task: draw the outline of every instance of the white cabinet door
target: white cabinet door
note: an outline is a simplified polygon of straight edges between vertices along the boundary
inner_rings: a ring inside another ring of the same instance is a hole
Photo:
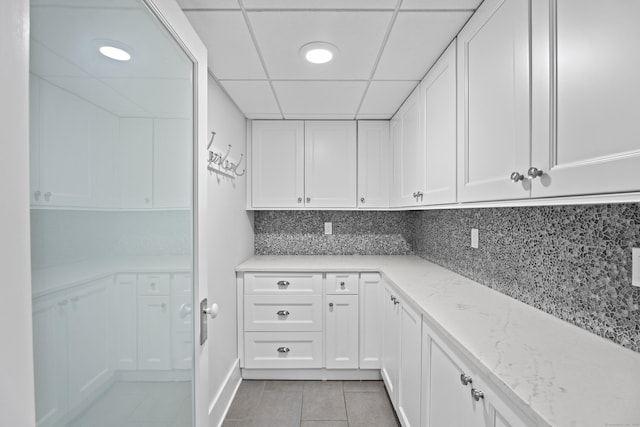
[[[540,197],[634,191],[640,190],[640,180],[633,178],[640,169],[640,144],[636,125],[640,111],[640,82],[638,78],[640,42],[640,2],[633,0],[558,0],[552,1],[532,2],[533,36],[533,118],[532,165],[544,171],[546,175],[533,181],[532,197]],[[550,39],[555,43],[555,51],[549,51]]]
[[[420,96],[420,91],[418,86],[404,103],[396,115],[398,122],[399,129],[394,130],[394,155],[396,195],[397,206],[413,206],[422,204],[423,200],[420,196],[416,197],[416,193],[425,192],[425,142],[422,136],[422,118]]]
[[[90,283],[68,292],[69,304],[67,321],[68,339],[68,364],[69,368],[68,377],[69,403],[70,408],[74,408],[94,392],[103,384],[110,379],[111,372],[110,331],[109,290],[113,279],[111,276]]]
[[[400,311],[398,307],[399,301],[392,288],[385,284],[383,298],[383,322],[382,337],[383,341],[382,346],[381,374],[383,379],[392,403],[396,406],[397,398],[398,370],[400,350]]]
[[[33,301],[33,330],[36,421],[38,427],[45,427],[54,426],[65,415],[67,408],[67,330],[66,319],[69,302],[64,291],[53,295],[38,298]]]
[[[170,330],[171,326],[170,301],[169,296],[138,296],[138,369],[149,370],[166,370],[171,369],[171,337]]]
[[[111,316],[112,320],[113,340],[114,369],[121,370],[133,370],[137,369],[137,276],[134,274],[118,274],[115,279],[112,293]]]
[[[253,120],[252,125],[251,160],[252,164],[251,184],[252,206],[257,208],[264,207],[270,208],[285,207],[304,207],[304,121],[265,121]]]
[[[356,158],[357,146],[355,121],[306,121],[305,126],[305,206],[317,208],[328,207],[356,207]]]
[[[97,198],[97,206],[103,208],[119,208],[121,204],[120,192],[121,193],[119,165],[119,119],[114,115],[104,110],[92,106],[89,125],[91,134],[94,159],[93,172],[93,184]]]
[[[529,0],[485,0],[458,35],[458,193],[458,202],[520,198],[529,197],[529,181],[525,180],[514,183],[509,179],[512,172],[526,173],[529,166],[530,133]]]
[[[193,319],[194,315],[193,310],[193,290],[192,275],[188,273],[172,274],[171,283],[172,329],[171,343],[172,353],[172,365],[174,369],[191,369],[193,360]]]
[[[389,126],[389,121],[358,121],[358,132],[357,136],[358,146],[357,154],[358,158],[357,165],[358,175],[357,186],[358,190],[357,201],[359,208],[389,208],[389,184],[391,173],[392,158],[390,149]]]
[[[420,87],[424,126],[425,148],[426,152],[424,197],[422,204],[429,205],[433,204],[454,203],[456,199],[456,73],[456,44],[454,40],[426,76]]]
[[[120,123],[120,136],[119,140],[120,146],[120,175],[121,203],[123,208],[152,208],[153,184],[152,180],[153,174],[153,124],[151,119],[137,118],[121,118]]]
[[[400,353],[399,364],[397,408],[398,415],[404,427],[419,426],[421,413],[421,361],[422,319],[420,314],[405,302],[403,300],[400,305]]]
[[[400,147],[402,135],[401,128],[401,123],[397,113],[390,121],[390,138],[393,157],[392,188],[390,195],[390,207],[397,207],[401,206],[400,201],[399,187],[400,185],[400,172],[401,162],[399,155],[401,154]]]
[[[40,205],[43,201],[42,190],[40,187],[40,84],[41,86],[40,78],[30,72],[29,77],[29,137],[30,159],[30,197],[31,205]]]
[[[90,122],[93,106],[80,98],[40,79],[40,126],[39,174],[43,203],[58,206],[68,206],[91,207],[97,204],[93,178],[94,157]]]
[[[192,121],[183,119],[155,119],[153,131],[153,208],[186,208],[190,206],[192,197],[192,149],[193,145],[192,130]]]
[[[359,365],[360,369],[380,369],[382,338],[381,332],[383,323],[383,287],[381,275],[378,273],[363,273],[360,275],[359,298],[360,326],[360,350],[359,348],[360,360]]]
[[[325,353],[326,369],[358,369],[359,320],[358,303],[358,295],[326,295],[326,304]]]

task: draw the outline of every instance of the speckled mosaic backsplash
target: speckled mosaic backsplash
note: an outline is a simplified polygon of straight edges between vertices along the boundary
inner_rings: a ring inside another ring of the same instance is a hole
[[[640,204],[619,205],[564,206],[446,210],[414,212],[415,222],[414,251],[418,255],[480,283],[640,353],[640,288],[631,287],[631,247],[640,247]],[[470,248],[470,228],[479,228],[479,249]]]
[[[411,215],[405,212],[341,211],[255,211],[255,255],[405,255],[413,253],[410,239],[413,233],[413,223]],[[324,222],[332,222],[333,235],[324,235]]]

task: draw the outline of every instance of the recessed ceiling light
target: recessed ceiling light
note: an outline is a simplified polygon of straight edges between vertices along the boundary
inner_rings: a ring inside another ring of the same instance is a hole
[[[323,64],[328,62],[332,60],[338,49],[333,45],[329,43],[325,42],[311,42],[301,47],[300,52],[305,58],[308,61],[315,64]]]
[[[99,46],[99,52],[103,55],[111,59],[119,61],[128,61],[131,59],[131,55],[125,50],[114,46],[107,45]]]

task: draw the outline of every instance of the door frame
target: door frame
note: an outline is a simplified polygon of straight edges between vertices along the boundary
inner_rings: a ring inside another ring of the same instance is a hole
[[[209,340],[200,346],[200,315],[199,311],[200,301],[208,296],[208,280],[206,254],[207,250],[207,240],[199,236],[206,236],[207,184],[207,170],[206,166],[207,154],[207,90],[208,78],[207,51],[204,45],[175,0],[142,0],[162,23],[193,62],[193,102],[194,114],[193,133],[194,137],[193,152],[193,243],[193,317],[193,341],[194,345],[192,381],[194,403],[193,426],[210,426],[211,402],[208,383],[209,374],[208,370]]]

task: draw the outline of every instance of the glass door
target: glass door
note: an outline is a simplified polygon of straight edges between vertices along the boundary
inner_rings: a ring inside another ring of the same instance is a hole
[[[142,0],[32,0],[31,5],[30,116],[31,227],[34,352],[37,426],[85,426],[89,427],[143,425],[182,427],[193,426],[194,328],[193,232],[194,63]]]

